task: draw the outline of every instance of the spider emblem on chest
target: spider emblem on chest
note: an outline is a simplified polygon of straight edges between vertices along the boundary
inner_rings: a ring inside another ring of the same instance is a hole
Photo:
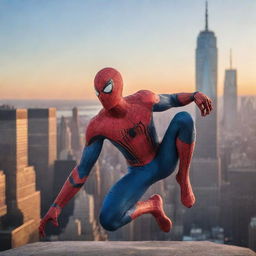
[[[142,135],[146,135],[147,137],[147,129],[144,124],[141,121],[137,123],[132,127],[128,129],[123,129],[119,132],[121,132],[122,139],[126,142],[127,142],[132,139],[136,137],[137,136]]]

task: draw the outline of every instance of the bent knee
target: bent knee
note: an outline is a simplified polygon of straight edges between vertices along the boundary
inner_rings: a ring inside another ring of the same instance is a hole
[[[120,225],[119,224],[118,220],[112,215],[108,213],[105,213],[103,210],[100,214],[99,218],[101,226],[106,230],[109,231],[114,231],[118,229]]]
[[[188,112],[184,111],[182,112],[180,112],[175,115],[173,119],[176,122],[179,127],[185,129],[189,131],[187,132],[193,132],[195,129],[194,121],[192,117]]]
[[[174,117],[173,119],[181,125],[187,127],[194,127],[194,121],[192,117],[188,112],[184,111],[177,113]]]
[[[188,112],[184,111],[177,113],[174,118],[175,123],[176,122],[180,129],[179,134],[180,139],[185,142],[188,143],[190,143],[195,140],[195,134],[196,134],[194,121],[192,117]]]

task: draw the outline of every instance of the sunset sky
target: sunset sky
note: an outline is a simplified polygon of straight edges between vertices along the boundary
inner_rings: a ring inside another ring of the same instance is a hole
[[[196,39],[200,30],[204,29],[204,16],[205,0],[47,0],[0,0],[0,99],[30,98],[47,99],[96,99],[93,87],[93,80],[97,71],[106,66],[114,67],[120,71],[123,77],[125,86],[124,95],[130,94],[140,89],[147,89],[160,93],[169,93],[195,90],[195,55]],[[256,94],[256,0],[209,0],[209,29],[214,31],[217,37],[218,57],[218,92],[222,95],[225,68],[229,68],[229,48],[233,50],[233,67],[238,69],[238,91],[240,95]]]

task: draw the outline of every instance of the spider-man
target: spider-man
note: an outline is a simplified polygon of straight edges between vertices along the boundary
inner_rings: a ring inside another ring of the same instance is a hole
[[[176,179],[181,189],[181,201],[187,207],[192,207],[195,202],[195,198],[191,187],[189,175],[189,168],[195,144],[195,130],[193,120],[188,112],[179,112],[171,121],[161,143],[157,141],[156,131],[151,113],[164,111],[172,107],[178,107],[186,105],[194,101],[201,111],[202,116],[209,114],[212,109],[212,102],[207,96],[200,92],[189,93],[163,94],[158,95],[148,90],[141,90],[134,94],[126,97],[122,97],[123,81],[120,73],[112,68],[104,68],[96,74],[94,82],[96,94],[103,106],[102,110],[90,121],[86,133],[86,143],[80,163],[71,172],[54,202],[40,223],[39,229],[41,236],[45,235],[44,229],[47,222],[50,221],[58,227],[58,217],[62,209],[73,196],[78,192],[85,182],[101,151],[104,139],[108,139],[115,146],[119,149],[126,159],[128,164],[128,173],[121,178],[111,189],[104,200],[99,219],[101,224],[106,230],[113,231],[132,221],[140,215],[150,213],[154,216],[161,229],[165,232],[169,232],[172,223],[163,210],[163,201],[160,195],[155,194],[145,201],[138,201],[151,185],[159,180],[163,179],[173,173],[179,159],[179,168]]]

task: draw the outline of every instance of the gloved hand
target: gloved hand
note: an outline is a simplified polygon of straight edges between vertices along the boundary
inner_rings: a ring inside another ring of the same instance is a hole
[[[208,96],[201,92],[195,92],[194,95],[194,101],[199,108],[201,112],[201,115],[204,116],[208,115],[212,110],[213,109],[212,105],[212,101],[211,100]]]
[[[41,219],[39,227],[39,233],[40,237],[44,237],[46,235],[45,232],[45,227],[47,223],[47,222],[51,221],[54,226],[59,226],[58,222],[58,218],[61,212],[61,207],[57,206],[51,206],[48,211],[42,219]]]

